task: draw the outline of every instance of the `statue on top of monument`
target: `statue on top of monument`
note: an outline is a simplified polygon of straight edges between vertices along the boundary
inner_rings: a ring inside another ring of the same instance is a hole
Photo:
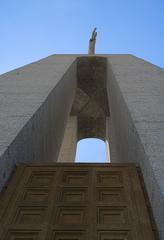
[[[95,46],[97,34],[96,29],[95,27],[93,31],[90,39],[89,42],[88,54],[91,55],[95,54]]]

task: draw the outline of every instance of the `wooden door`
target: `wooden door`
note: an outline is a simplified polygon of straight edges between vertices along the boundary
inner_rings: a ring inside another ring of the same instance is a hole
[[[146,206],[135,166],[131,164],[118,165],[110,164],[60,164],[32,165],[18,167],[5,193],[1,200],[0,217],[0,239],[9,240],[36,240],[40,239],[47,240],[139,240],[154,239]]]

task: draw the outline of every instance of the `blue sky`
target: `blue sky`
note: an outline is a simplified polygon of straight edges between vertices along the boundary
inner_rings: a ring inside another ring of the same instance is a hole
[[[88,41],[91,31],[95,25],[98,29],[98,33],[96,49],[96,53],[130,53],[147,60],[159,66],[164,67],[164,5],[164,0],[30,0],[26,1],[18,0],[0,0],[0,30],[1,34],[0,41],[0,54],[1,58],[0,69],[0,73],[2,73],[55,53],[87,53]]]
[[[96,48],[96,53],[130,53],[149,61],[161,67],[164,67],[164,0],[29,0],[25,1],[21,0],[0,0],[0,61],[0,74],[55,53],[87,53],[88,42],[92,29],[96,26],[98,29],[98,34]]]
[[[87,138],[89,139],[84,139],[79,141],[77,145],[77,148],[75,162],[107,162],[106,146],[105,142],[99,139]]]

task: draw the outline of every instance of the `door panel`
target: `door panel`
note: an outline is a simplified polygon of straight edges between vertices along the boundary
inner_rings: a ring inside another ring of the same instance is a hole
[[[99,240],[140,240],[147,239],[154,240],[148,213],[135,166],[131,164],[78,164],[74,163],[70,164],[60,164],[29,165],[22,167],[18,167],[1,201],[0,224],[1,226],[0,239],[9,240],[34,240],[38,239],[55,240],[88,240],[92,239]]]

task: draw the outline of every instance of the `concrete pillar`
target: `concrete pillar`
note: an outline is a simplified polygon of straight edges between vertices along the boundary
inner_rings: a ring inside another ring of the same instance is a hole
[[[163,70],[149,63],[130,55],[112,55],[108,57],[108,79],[107,84],[109,99],[111,122],[111,126],[115,139],[115,144],[117,157],[112,159],[115,162],[126,163],[131,162],[140,166],[143,174],[146,187],[155,219],[157,224],[161,240],[164,240],[164,163],[163,159],[164,153],[164,139],[163,135],[164,131],[164,74]]]
[[[66,56],[56,55],[44,59],[8,73],[1,75],[0,80],[0,190],[2,189],[9,177],[15,165],[22,163],[50,161],[57,161],[61,143],[63,138],[65,127],[71,108],[74,97],[76,86],[76,61],[74,56]]]
[[[77,117],[75,116],[70,116],[67,122],[67,124],[65,130],[64,136],[60,150],[59,156],[57,162],[75,162],[76,149],[77,145]]]
[[[107,117],[106,120],[106,141],[108,142],[107,147],[108,149],[109,147],[108,153],[109,151],[108,155],[110,155],[110,162],[117,162],[116,144],[115,139],[113,126],[111,121],[111,117]]]

